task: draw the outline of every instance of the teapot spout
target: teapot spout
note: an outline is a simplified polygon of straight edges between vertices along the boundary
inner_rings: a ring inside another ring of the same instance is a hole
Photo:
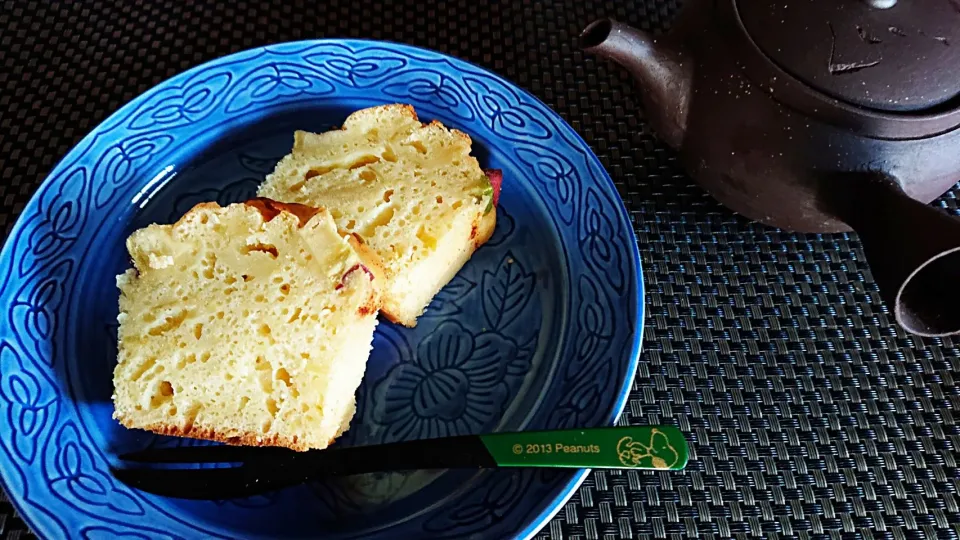
[[[580,45],[583,50],[614,61],[629,71],[644,91],[642,98],[647,116],[660,137],[672,147],[677,148],[681,146],[685,132],[693,74],[693,60],[684,53],[683,48],[667,39],[659,40],[645,33],[610,19],[600,19],[587,26],[580,36]]]
[[[827,200],[831,210],[857,232],[882,298],[893,310],[896,319],[906,331],[920,336],[937,337],[960,334],[960,292],[955,284],[960,272],[960,220],[939,209],[910,198],[891,177],[881,173],[841,173],[842,178],[835,178]]]

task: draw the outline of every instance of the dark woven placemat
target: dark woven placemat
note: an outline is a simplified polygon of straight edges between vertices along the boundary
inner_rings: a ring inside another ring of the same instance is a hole
[[[678,169],[673,153],[651,135],[639,111],[636,89],[622,71],[575,50],[575,37],[584,25],[598,16],[612,16],[648,30],[664,31],[679,5],[671,0],[611,3],[579,0],[510,3],[458,0],[435,6],[409,0],[370,4],[358,0],[302,3],[293,1],[209,2],[0,2],[0,227],[5,235],[46,173],[78,140],[119,106],[168,77],[210,59],[266,43],[316,37],[350,36],[394,40],[432,48],[479,63],[508,77],[546,101],[585,137],[615,180],[637,227],[648,293],[644,354],[623,422],[676,423],[693,442],[691,462],[683,473],[595,472],[539,537],[552,539],[729,537],[868,538],[960,538],[960,429],[958,425],[960,353],[956,340],[919,339],[904,334],[881,304],[855,235],[793,235],[748,222],[721,208]],[[29,533],[0,493],[0,538],[13,539]],[[956,190],[939,203],[957,214]]]

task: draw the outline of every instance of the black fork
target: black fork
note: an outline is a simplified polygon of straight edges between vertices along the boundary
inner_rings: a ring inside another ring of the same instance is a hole
[[[119,456],[123,461],[158,464],[215,463],[236,464],[230,467],[198,469],[172,468],[111,468],[113,475],[127,485],[154,494],[187,499],[224,499],[244,497],[299,484],[314,478],[376,472],[424,469],[475,469],[505,467],[613,468],[683,469],[687,460],[687,443],[678,429],[667,426],[647,426],[538,431],[458,436],[365,446],[296,452],[287,449],[232,446],[187,447],[145,450]]]

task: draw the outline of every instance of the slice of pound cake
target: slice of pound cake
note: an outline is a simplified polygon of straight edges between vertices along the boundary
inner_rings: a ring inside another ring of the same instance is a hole
[[[411,327],[437,292],[450,281],[478,247],[488,240],[495,226],[494,191],[499,189],[499,171],[494,184],[471,154],[471,137],[436,122],[422,125],[412,107],[404,105],[388,105],[359,110],[348,117],[341,129],[319,134],[296,131],[293,152],[281,160],[258,191],[262,197],[329,208],[341,231],[359,235],[382,259],[386,278],[382,311],[391,320]]]
[[[377,256],[351,236],[342,238],[326,210],[256,199],[223,207],[213,203],[198,204],[174,225],[152,225],[131,234],[126,245],[136,267],[119,276],[119,361],[114,374],[114,417],[126,426],[164,434],[216,440],[235,444],[284,446],[298,450],[326,447],[347,428],[355,410],[354,394],[361,381],[372,342],[383,279]]]

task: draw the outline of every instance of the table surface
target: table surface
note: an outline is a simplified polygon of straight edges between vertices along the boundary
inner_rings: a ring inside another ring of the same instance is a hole
[[[363,37],[411,43],[470,60],[504,75],[553,107],[587,140],[615,181],[636,227],[647,288],[644,351],[623,423],[675,424],[688,434],[692,447],[688,469],[678,473],[596,471],[539,535],[542,539],[733,537],[864,538],[960,538],[960,425],[960,352],[956,339],[923,339],[906,335],[883,305],[855,234],[792,234],[750,222],[722,208],[681,172],[673,152],[652,135],[639,108],[639,93],[622,70],[576,50],[576,35],[592,19],[608,15],[656,33],[667,29],[680,4],[672,0],[504,2],[453,0],[434,7],[407,0],[372,5],[358,0],[213,2],[0,2],[0,226],[5,236],[46,173],[85,134],[124,103],[163,80],[207,60],[259,45],[315,37]],[[0,540],[30,534],[0,492]],[[955,190],[936,203],[959,215]]]

